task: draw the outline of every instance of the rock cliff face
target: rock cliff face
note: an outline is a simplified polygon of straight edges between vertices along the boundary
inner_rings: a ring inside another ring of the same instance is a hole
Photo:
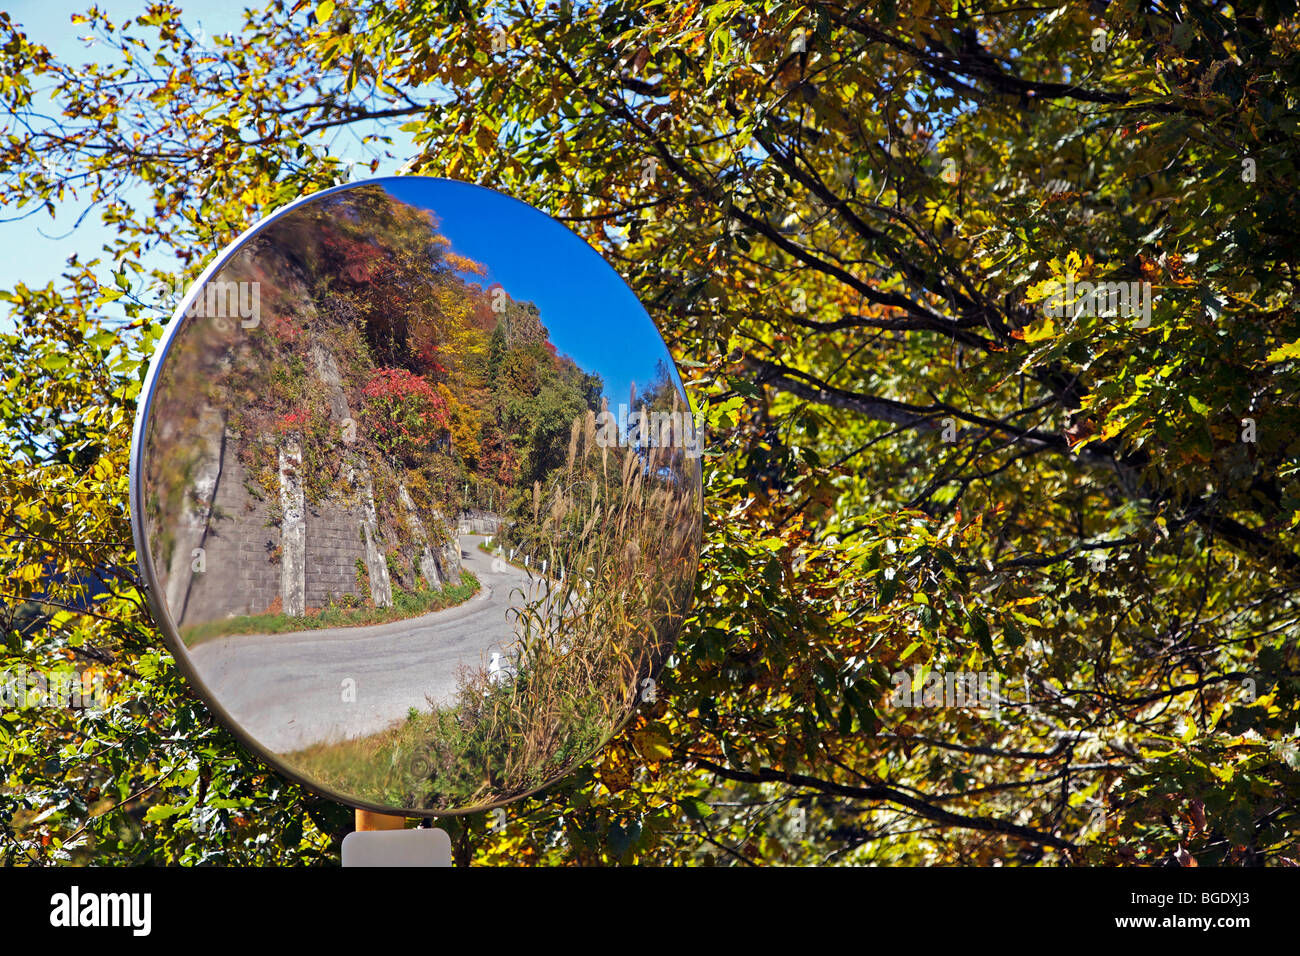
[[[309,463],[304,456],[305,436],[293,429],[238,431],[231,425],[245,399],[240,372],[259,360],[257,335],[286,322],[305,330],[325,327],[299,270],[286,261],[268,263],[263,256],[254,268],[247,259],[236,259],[214,281],[258,282],[275,286],[255,328],[247,330],[229,322],[218,327],[201,315],[185,320],[194,325],[178,334],[158,394],[146,469],[155,568],[173,621],[181,628],[216,619],[276,611],[299,617],[310,608],[369,597],[378,608],[394,604],[390,565],[408,570],[402,583],[411,588],[419,575],[433,587],[460,581],[461,565],[455,526],[429,501],[418,507],[400,467],[373,454],[358,429],[358,415],[341,368],[349,359],[315,336],[294,373],[318,407],[335,461]],[[377,488],[398,488],[394,501],[377,495]]]
[[[461,566],[456,530],[436,512],[422,516],[400,475],[389,475],[399,489],[400,519],[406,526],[398,534],[381,519],[370,466],[359,457],[343,451],[345,481],[337,494],[313,501],[304,494],[301,447],[291,437],[276,443],[278,498],[258,494],[238,452],[247,442],[260,440],[231,432],[215,409],[204,413],[196,464],[169,555],[155,554],[155,564],[172,617],[179,627],[223,617],[279,610],[291,616],[351,597],[364,598],[357,561],[364,565],[369,595],[377,607],[391,606],[393,599],[388,556],[397,556],[433,586],[459,582]],[[472,530],[493,524],[479,515]],[[405,546],[389,538],[405,538]]]
[[[171,341],[150,409],[145,464],[145,508],[154,562],[172,618],[180,627],[228,616],[276,611],[295,617],[330,603],[362,599],[390,607],[403,589],[458,583],[462,571],[457,532],[499,533],[496,515],[460,515],[471,503],[509,510],[562,465],[572,422],[598,407],[602,379],[557,352],[535,303],[513,300],[499,284],[485,290],[468,279],[488,270],[453,251],[431,211],[396,200],[380,186],[366,186],[298,207],[246,241],[187,305],[183,324]]]

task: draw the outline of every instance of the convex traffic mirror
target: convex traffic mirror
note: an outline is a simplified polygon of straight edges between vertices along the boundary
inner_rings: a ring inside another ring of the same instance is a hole
[[[491,807],[536,791],[594,754],[653,690],[690,603],[699,555],[701,514],[700,431],[665,343],[635,297],[605,260],[565,227],[523,203],[486,189],[445,180],[400,176],[353,184],[311,195],[266,218],[228,247],[181,300],[145,382],[132,451],[131,502],[137,552],[157,623],[196,691],[245,744],[285,774],[346,804],[389,813],[435,815]]]

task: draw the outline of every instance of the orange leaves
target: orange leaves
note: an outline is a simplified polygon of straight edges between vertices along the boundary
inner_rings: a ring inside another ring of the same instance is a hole
[[[1183,256],[1172,253],[1165,256],[1165,269],[1174,283],[1181,286],[1194,285],[1198,282],[1197,278],[1187,273]]]
[[[453,252],[449,252],[444,256],[444,260],[451,269],[458,272],[467,272],[481,276],[486,276],[487,272],[486,266],[469,258]]]
[[[1064,434],[1070,447],[1073,449],[1087,441],[1095,432],[1095,427],[1091,420],[1086,418],[1079,421],[1072,423],[1064,429]]]
[[[1159,277],[1160,269],[1157,262],[1144,254],[1139,254],[1139,268],[1143,281],[1154,281]]]

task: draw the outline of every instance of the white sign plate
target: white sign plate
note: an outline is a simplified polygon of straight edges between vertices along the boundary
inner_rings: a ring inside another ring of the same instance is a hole
[[[433,828],[413,829],[374,831],[356,831],[345,836],[342,845],[342,866],[347,867],[452,867],[452,854],[450,837],[446,831]]]

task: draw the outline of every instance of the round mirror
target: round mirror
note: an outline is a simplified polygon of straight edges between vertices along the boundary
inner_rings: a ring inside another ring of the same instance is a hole
[[[537,791],[592,756],[655,690],[655,682],[691,601],[700,548],[702,432],[663,340],[639,302],[611,267],[577,235],[531,207],[487,189],[437,178],[397,177],[352,184],[308,196],[263,220],[228,247],[188,292],[167,328],[145,384],[132,448],[131,505],[137,551],[157,622],[198,693],[242,741],[283,773],[342,802],[373,810],[427,816],[488,808]]]

